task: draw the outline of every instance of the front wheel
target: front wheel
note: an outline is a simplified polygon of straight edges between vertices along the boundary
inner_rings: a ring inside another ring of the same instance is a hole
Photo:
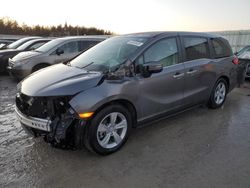
[[[86,142],[87,148],[91,147],[92,150],[99,154],[106,155],[114,152],[120,149],[125,143],[128,138],[132,125],[132,119],[130,114],[128,110],[122,106],[118,105],[112,105],[105,108],[98,112],[94,118],[92,119],[87,131]]]
[[[215,85],[211,94],[208,104],[209,107],[215,109],[221,107],[224,103],[226,99],[228,87],[228,85],[225,79],[222,78],[218,80]]]

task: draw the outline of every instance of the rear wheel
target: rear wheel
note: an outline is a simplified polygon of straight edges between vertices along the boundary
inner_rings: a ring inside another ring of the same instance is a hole
[[[224,103],[226,99],[228,87],[228,85],[225,79],[221,78],[216,82],[216,83],[211,94],[208,105],[209,107],[215,109],[221,107]]]
[[[105,108],[98,112],[94,118],[92,119],[87,131],[85,146],[86,145],[88,149],[89,147],[94,151],[99,154],[106,155],[114,152],[120,149],[125,143],[128,138],[132,125],[132,119],[130,114],[128,110],[122,106],[118,105],[112,105]]]

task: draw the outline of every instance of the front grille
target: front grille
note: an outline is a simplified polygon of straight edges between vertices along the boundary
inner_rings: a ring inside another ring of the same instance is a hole
[[[21,93],[18,93],[16,97],[16,105],[19,110],[24,114],[28,116],[30,116],[40,118],[45,118],[50,117],[50,116],[52,113],[51,108],[53,105],[49,106],[51,107],[49,108],[48,107],[49,100],[44,97],[32,97],[25,95]]]
[[[46,119],[47,118],[49,117],[49,119],[53,120],[56,116],[64,113],[69,109],[69,105],[68,102],[71,98],[70,96],[58,97],[31,97],[26,95],[22,93],[18,93],[16,97],[16,105],[19,110],[24,114],[28,116]]]

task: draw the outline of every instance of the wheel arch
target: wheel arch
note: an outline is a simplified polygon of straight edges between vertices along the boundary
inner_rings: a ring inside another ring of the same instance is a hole
[[[134,105],[133,104],[133,103],[126,99],[114,99],[114,100],[107,102],[98,107],[95,111],[95,115],[96,114],[103,109],[108,106],[116,104],[116,105],[120,105],[127,109],[130,113],[132,117],[133,124],[132,127],[136,127],[137,121],[137,111]]]
[[[230,87],[230,81],[229,77],[225,75],[222,75],[217,79],[215,85],[219,79],[224,79],[227,83],[227,93]]]

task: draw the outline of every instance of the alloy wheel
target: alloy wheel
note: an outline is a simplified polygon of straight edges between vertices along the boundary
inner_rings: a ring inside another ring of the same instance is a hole
[[[214,99],[215,103],[218,105],[222,104],[224,102],[226,95],[226,87],[225,83],[221,82],[220,81],[215,90]]]
[[[114,112],[110,113],[103,118],[99,124],[97,130],[97,139],[100,146],[106,149],[110,149],[115,147],[119,145],[123,140],[125,138],[128,126],[128,123],[126,118],[122,113],[118,112]]]

